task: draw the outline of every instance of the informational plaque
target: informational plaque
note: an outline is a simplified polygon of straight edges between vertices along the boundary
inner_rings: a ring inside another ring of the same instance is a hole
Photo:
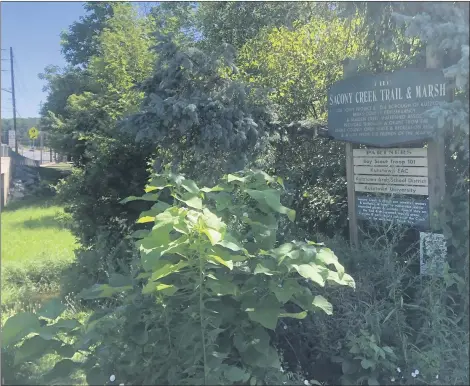
[[[399,224],[405,224],[414,226],[420,229],[427,229],[429,225],[429,203],[427,199],[416,199],[380,197],[356,196],[356,207],[358,219],[372,221],[393,222]]]
[[[434,137],[437,126],[437,119],[424,113],[447,101],[446,82],[442,70],[431,70],[405,69],[386,74],[372,75],[363,75],[344,79],[333,84],[328,93],[328,134],[335,139],[343,141],[381,147],[388,147],[430,139]]]

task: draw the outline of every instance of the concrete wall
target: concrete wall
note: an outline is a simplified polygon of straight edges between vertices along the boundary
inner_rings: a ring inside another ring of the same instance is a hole
[[[2,195],[3,202],[1,202],[1,206],[3,207],[7,203],[10,186],[11,181],[12,179],[11,158],[9,157],[1,157],[1,165],[0,169],[1,175],[1,183]]]

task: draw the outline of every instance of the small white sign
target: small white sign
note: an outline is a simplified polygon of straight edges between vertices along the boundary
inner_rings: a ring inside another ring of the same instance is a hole
[[[427,158],[423,158],[397,157],[354,157],[354,165],[377,166],[390,166],[413,167],[427,167],[428,165]]]
[[[397,194],[423,195],[428,196],[428,186],[414,186],[392,185],[387,185],[365,184],[355,184],[355,191],[360,192],[378,193]]]
[[[8,134],[9,134],[8,138],[8,142],[10,147],[13,148],[15,147],[16,138],[16,134],[14,130],[9,130]]]
[[[445,267],[447,252],[447,248],[445,236],[441,234],[425,232],[420,232],[420,271],[421,275],[438,276],[443,276]]]
[[[354,166],[354,174],[364,174],[381,175],[414,176],[428,176],[428,167],[408,167],[396,166],[388,167],[358,166]]]
[[[374,148],[376,149],[353,149],[353,157],[397,157],[395,156],[404,157],[427,157],[427,149],[423,148],[400,148],[380,149]]]
[[[365,175],[354,175],[354,183],[369,184],[401,185],[424,186],[428,186],[428,177],[417,177],[387,176]]]

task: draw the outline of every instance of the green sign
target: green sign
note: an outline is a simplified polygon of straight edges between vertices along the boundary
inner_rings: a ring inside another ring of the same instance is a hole
[[[28,134],[30,139],[37,139],[39,134],[39,132],[37,128],[33,127],[29,129]]]
[[[388,147],[427,140],[434,137],[438,126],[437,119],[424,113],[429,110],[439,106],[448,99],[448,91],[442,70],[428,70],[406,69],[390,73],[375,75],[362,75],[342,80],[333,84],[328,93],[328,134],[335,139],[343,141],[381,147]]]

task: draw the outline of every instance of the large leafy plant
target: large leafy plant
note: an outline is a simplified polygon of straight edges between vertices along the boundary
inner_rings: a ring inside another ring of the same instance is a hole
[[[137,222],[148,229],[137,230],[132,235],[140,252],[140,261],[130,276],[114,274],[108,284],[97,285],[81,294],[83,298],[93,299],[114,297],[122,305],[110,313],[95,318],[88,336],[99,341],[97,352],[107,352],[101,358],[100,367],[116,374],[116,379],[128,382],[170,384],[277,384],[288,381],[281,372],[279,356],[269,337],[281,318],[304,319],[308,312],[318,311],[332,314],[332,305],[323,297],[314,293],[305,282],[310,281],[322,287],[329,283],[354,287],[354,280],[346,273],[332,251],[320,244],[297,241],[276,245],[277,217],[285,214],[293,222],[296,213],[280,203],[283,181],[258,170],[226,175],[213,188],[199,188],[194,181],[168,170],[152,176],[143,196],[125,198],[122,203],[137,200],[156,202],[151,209],[142,213]],[[107,338],[113,334],[125,340],[124,351],[134,350],[141,357],[132,362],[127,355],[108,356],[116,342]],[[109,326],[98,332],[99,324]],[[138,373],[134,368],[136,363],[141,363]],[[168,194],[175,200],[169,205]]]

